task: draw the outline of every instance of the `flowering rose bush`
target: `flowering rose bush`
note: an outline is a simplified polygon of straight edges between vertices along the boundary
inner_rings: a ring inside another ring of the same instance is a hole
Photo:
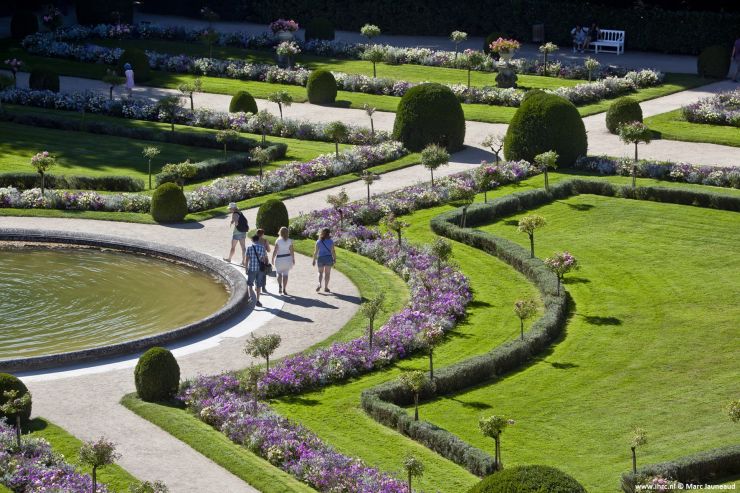
[[[499,37],[498,39],[490,43],[489,47],[492,52],[502,54],[506,53],[510,53],[519,49],[520,47],[520,43],[513,39],[506,39]]]
[[[682,112],[685,119],[690,122],[732,126],[740,127],[740,89],[734,89],[736,90],[723,92],[717,94],[700,100],[695,103],[682,107]]]
[[[279,19],[272,22],[269,27],[272,32],[276,34],[280,32],[294,32],[298,30],[299,26],[297,22],[293,20]]]

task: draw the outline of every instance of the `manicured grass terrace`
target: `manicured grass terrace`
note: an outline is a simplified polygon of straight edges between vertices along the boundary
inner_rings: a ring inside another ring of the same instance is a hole
[[[740,147],[740,128],[731,126],[694,123],[686,121],[680,109],[653,116],[645,119],[645,124],[658,136],[663,139],[693,142],[701,142]]]

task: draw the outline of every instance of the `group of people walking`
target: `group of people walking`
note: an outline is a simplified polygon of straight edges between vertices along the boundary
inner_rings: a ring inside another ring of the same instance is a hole
[[[266,279],[269,273],[274,269],[278,282],[279,294],[288,296],[287,288],[290,270],[295,266],[295,253],[292,241],[289,237],[289,229],[284,226],[280,228],[273,249],[266,237],[264,229],[257,229],[255,234],[251,238],[251,244],[247,247],[246,240],[249,229],[248,221],[235,203],[230,203],[228,207],[231,219],[230,226],[233,227],[231,246],[228,257],[223,257],[224,261],[231,262],[238,244],[241,248],[241,266],[245,266],[250,299],[254,299],[256,306],[261,307],[260,297],[261,293],[266,292]],[[312,264],[318,267],[318,285],[315,292],[320,292],[323,284],[324,292],[330,293],[329,285],[331,270],[336,262],[336,254],[335,247],[328,228],[323,228],[320,233],[314,249]]]

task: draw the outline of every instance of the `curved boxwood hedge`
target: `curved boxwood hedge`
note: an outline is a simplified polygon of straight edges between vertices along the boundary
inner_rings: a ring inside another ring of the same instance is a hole
[[[179,186],[174,183],[167,182],[160,185],[156,188],[152,196],[150,209],[152,217],[156,222],[163,223],[169,223],[182,221],[186,216],[188,211],[186,199],[183,192]]]
[[[486,477],[479,483],[470,489],[468,493],[586,493],[585,488],[571,476],[554,467],[541,465],[521,465],[496,472]]]
[[[136,392],[142,400],[149,402],[161,401],[173,398],[178,391],[180,376],[180,368],[175,358],[169,350],[161,347],[152,347],[140,357],[134,370]]]

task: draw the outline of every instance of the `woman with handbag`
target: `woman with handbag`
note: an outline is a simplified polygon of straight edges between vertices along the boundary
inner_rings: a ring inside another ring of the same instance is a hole
[[[281,227],[279,231],[279,237],[276,241],[272,256],[272,262],[275,267],[280,294],[288,295],[287,290],[288,275],[290,270],[295,264],[295,256],[292,241],[289,237],[289,231],[287,227]]]
[[[324,284],[324,291],[330,293],[329,284],[331,268],[336,262],[336,254],[333,240],[330,237],[330,231],[327,227],[321,230],[315,246],[312,265],[318,265],[318,285],[315,292],[320,292],[323,278]]]
[[[257,236],[260,238],[259,243],[265,250],[266,254],[270,253],[271,249],[269,241],[264,237],[265,233],[264,229],[259,228],[256,232]],[[266,280],[267,276],[271,273],[272,269],[272,265],[267,261],[266,269],[262,278],[262,285],[258,287],[260,287],[263,292],[267,293],[266,286]]]

